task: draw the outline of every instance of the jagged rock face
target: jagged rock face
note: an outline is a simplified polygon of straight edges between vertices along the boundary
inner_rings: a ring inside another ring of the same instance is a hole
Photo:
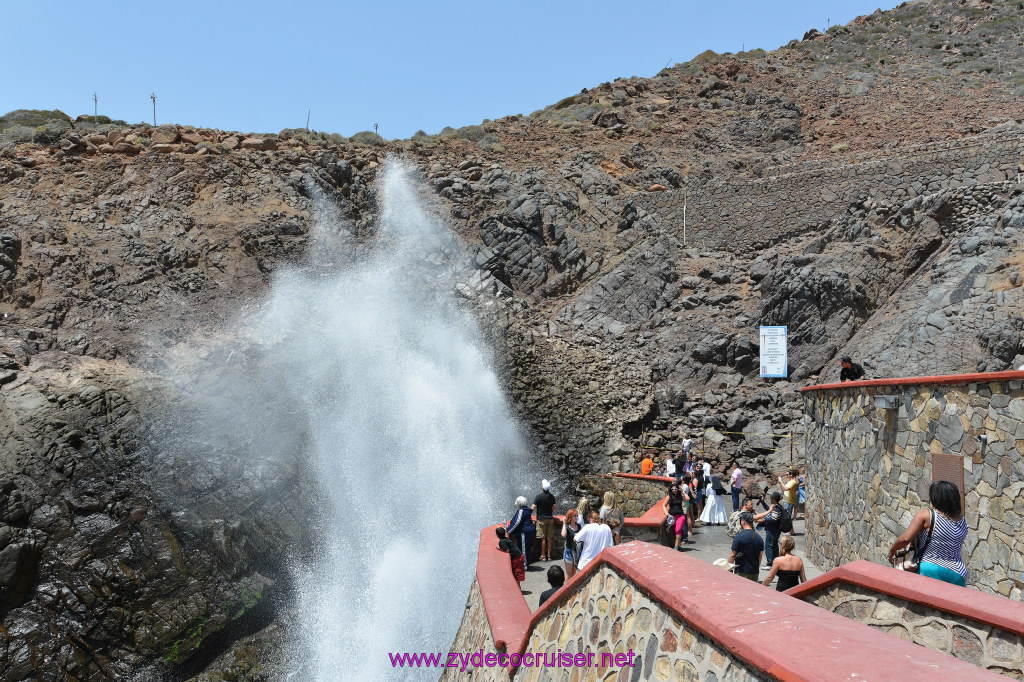
[[[701,447],[722,462],[735,458],[752,472],[778,471],[789,463],[788,444],[770,435],[800,429],[800,382],[837,378],[836,355],[853,354],[875,377],[933,374],[1024,365],[1021,335],[1023,188],[1017,183],[1024,133],[1013,121],[1024,93],[1013,90],[1022,57],[1004,6],[919,2],[817,34],[777,52],[701,58],[649,78],[605,83],[530,116],[490,121],[479,130],[499,142],[452,136],[378,146],[303,139],[301,133],[261,137],[175,127],[43,126],[34,145],[0,141],[0,630],[0,678],[121,678],[140,668],[191,675],[212,659],[231,669],[230,642],[274,617],[277,594],[287,603],[286,559],[311,549],[315,532],[299,525],[316,506],[314,489],[293,460],[253,463],[236,443],[183,441],[168,422],[203,414],[202,398],[182,394],[166,376],[169,355],[188,353],[194,340],[224,333],[224,322],[259,298],[282,263],[296,264],[311,247],[311,230],[330,229],[337,245],[330,259],[336,267],[357,260],[375,230],[375,177],[387,153],[403,154],[423,170],[422,201],[448,217],[465,250],[455,291],[478,316],[515,409],[535,436],[538,457],[563,476],[634,467],[641,433],[664,445],[683,429],[701,434]],[[766,384],[758,379],[758,324],[789,326],[791,378]],[[967,67],[967,40],[983,40],[997,71]],[[274,629],[241,645],[240,654],[279,638]]]
[[[5,679],[76,677],[80,679],[120,678],[143,665],[153,666],[153,673],[173,669],[203,648],[204,638],[237,625],[245,612],[283,595],[287,588],[287,560],[307,530],[299,521],[311,506],[295,460],[269,460],[258,468],[247,466],[242,452],[209,451],[198,457],[192,444],[169,438],[175,418],[196,419],[197,407],[164,381],[100,360],[43,351],[6,386],[0,404],[0,441],[4,464],[0,487],[4,494],[0,517],[0,606],[4,627],[0,651]],[[42,636],[53,628],[61,637]]]

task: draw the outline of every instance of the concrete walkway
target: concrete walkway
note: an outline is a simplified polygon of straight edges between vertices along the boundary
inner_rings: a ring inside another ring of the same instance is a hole
[[[720,526],[702,526],[695,528],[690,537],[694,544],[684,545],[683,554],[710,563],[720,558],[728,559],[732,540],[728,535],[725,525]],[[521,589],[531,610],[537,610],[540,593],[549,588],[546,578],[546,572],[549,566],[554,565],[555,561],[549,562],[533,562],[526,574],[526,580],[521,585]],[[804,538],[805,523],[803,519],[794,521],[794,537],[796,541],[795,554],[803,559],[807,580],[822,574],[821,570],[808,559],[805,554],[806,545]],[[769,571],[764,568],[761,572],[762,581]],[[564,563],[559,560],[557,564],[564,569]],[[763,530],[758,533],[764,540]]]

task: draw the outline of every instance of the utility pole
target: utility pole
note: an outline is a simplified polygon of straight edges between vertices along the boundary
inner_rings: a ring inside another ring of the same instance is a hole
[[[374,130],[375,134],[378,134],[378,123],[374,123]]]
[[[309,125],[311,113],[311,109],[307,111],[307,117],[306,130],[308,133],[309,129]]]
[[[96,122],[98,115],[98,96],[95,91],[93,96],[94,104],[94,122]]]
[[[150,97],[152,101],[153,105],[153,124],[156,128],[156,97],[155,93],[151,93]]]

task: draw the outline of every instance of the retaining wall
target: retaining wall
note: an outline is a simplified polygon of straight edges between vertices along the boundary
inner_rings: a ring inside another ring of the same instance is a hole
[[[786,593],[829,611],[931,649],[1015,679],[1024,679],[1024,605],[1004,598],[978,593],[972,590],[865,561],[855,561],[791,589]]]
[[[563,665],[476,668],[463,673],[446,670],[443,679],[603,680],[675,679],[728,680],[820,680],[889,679],[897,669],[901,679],[928,679],[934,682],[1003,679],[995,674],[865,626],[664,547],[638,542],[605,549],[596,561],[575,576],[532,616],[523,618],[524,601],[505,563],[508,581],[494,574],[483,578],[478,567],[479,598],[493,633],[489,641],[482,631],[481,611],[473,593],[452,651],[492,653],[486,642],[492,641],[499,651],[535,661],[538,654]],[[567,667],[561,654],[584,655],[584,662],[594,661],[593,667]],[[619,654],[619,664],[601,666],[601,653]],[[482,563],[489,564],[491,557],[481,555]],[[493,590],[485,582],[497,579]]]
[[[965,511],[969,532],[963,549],[970,587],[1021,601],[1024,590],[1024,371],[863,381],[804,388],[805,413],[812,418],[806,436],[808,556],[825,570],[859,559],[883,562],[893,540],[905,530],[916,510],[925,507],[934,464],[945,458],[952,468],[943,478],[963,476]],[[880,401],[892,401],[892,408],[876,406],[876,395]]]
[[[981,136],[895,151],[890,156],[814,162],[769,170],[770,175],[756,180],[732,179],[687,190],[687,241],[717,248],[735,241],[735,234],[744,234],[753,247],[761,247],[804,232],[830,219],[853,203],[868,197],[894,203],[943,189],[1014,179],[1024,160],[1024,134],[1016,132]],[[667,223],[681,230],[683,220],[684,190],[636,195],[635,202]]]
[[[627,517],[640,517],[666,497],[668,487],[673,479],[666,477],[618,473],[614,474],[590,475],[581,477],[579,487],[598,500],[609,490],[615,492],[617,501]]]

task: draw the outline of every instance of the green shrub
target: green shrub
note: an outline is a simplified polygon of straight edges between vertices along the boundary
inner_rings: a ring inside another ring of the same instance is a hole
[[[34,128],[51,123],[64,123],[70,128],[72,123],[72,119],[64,113],[57,110],[48,111],[44,110],[28,110],[20,109],[9,112],[0,117],[0,128],[5,127],[5,124],[15,124]]]
[[[378,134],[371,131],[361,131],[350,137],[351,141],[356,144],[371,145],[381,145],[385,144],[385,140]]]
[[[554,105],[554,109],[561,110],[573,105],[577,103],[577,95],[572,95],[574,96],[567,97],[559,101]]]
[[[484,138],[487,134],[482,125],[472,125],[459,128],[456,132],[456,138],[476,142],[478,142]]]
[[[476,142],[479,149],[493,151],[503,151],[503,148],[499,141],[498,137],[492,133],[486,133]]]

